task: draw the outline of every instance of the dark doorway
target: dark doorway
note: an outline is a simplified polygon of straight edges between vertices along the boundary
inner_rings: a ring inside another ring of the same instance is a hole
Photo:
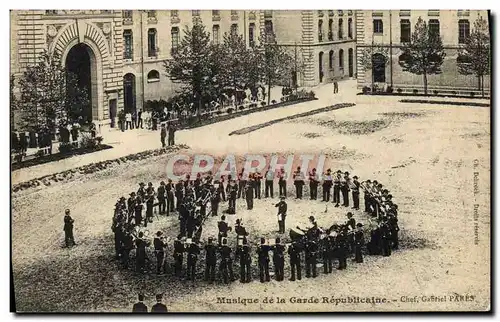
[[[353,77],[353,49],[351,48],[349,48],[348,53],[348,65],[349,77]]]
[[[320,52],[319,55],[319,82],[322,83],[323,81],[324,74],[323,67],[323,57],[324,53],[322,52]]]
[[[385,83],[386,79],[385,72],[386,61],[386,57],[379,53],[377,53],[372,56],[372,65],[373,81],[376,82]]]
[[[136,111],[136,104],[135,83],[135,75],[129,73],[124,76],[123,80],[124,92],[124,109],[125,113],[129,113],[128,112],[132,113]]]
[[[93,104],[97,99],[95,74],[96,74],[95,62],[95,58],[91,48],[84,44],[80,43],[72,47],[68,53],[65,63],[66,69],[68,73],[68,76],[73,75],[76,79],[80,91],[76,91],[80,93],[84,89],[87,95],[88,101],[81,106],[76,107],[71,105],[70,110],[72,112],[72,117],[79,118],[80,116],[83,122],[90,122],[93,118]],[[68,95],[71,90],[74,94],[74,89],[68,87]]]
[[[117,112],[117,100],[115,99],[111,99],[109,102],[109,115],[111,123],[110,124],[111,128],[114,128],[115,126],[115,120]]]

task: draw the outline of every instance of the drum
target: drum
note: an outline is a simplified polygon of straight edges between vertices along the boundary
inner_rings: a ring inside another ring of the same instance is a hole
[[[294,241],[302,239],[305,235],[304,232],[295,228],[291,228],[289,233],[291,240]]]

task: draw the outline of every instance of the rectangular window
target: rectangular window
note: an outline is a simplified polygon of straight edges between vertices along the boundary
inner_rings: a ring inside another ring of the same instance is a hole
[[[439,20],[435,19],[430,19],[428,25],[429,34],[434,36],[439,37],[440,35],[440,24]]]
[[[268,34],[273,34],[274,30],[273,32],[273,22],[270,20],[266,20],[265,23],[265,33]]]
[[[148,18],[156,18],[156,10],[148,10]]]
[[[124,42],[124,59],[133,59],[133,38],[132,31],[130,30],[124,30],[123,34]]]
[[[155,28],[152,28],[148,30],[148,57],[156,57],[157,55],[157,44],[156,46],[157,33]]]
[[[197,17],[200,16],[200,10],[192,10],[192,15],[193,17]]]
[[[212,33],[213,35],[213,43],[215,44],[219,44],[219,40],[220,26],[218,25],[213,25]]]
[[[373,32],[376,33],[383,33],[383,23],[381,19],[374,19],[373,22]]]
[[[174,27],[171,29],[172,43],[172,51],[173,53],[177,52],[178,44],[179,46],[179,29],[178,27]]]
[[[249,43],[250,47],[254,47],[255,43],[254,34],[255,29],[255,25],[254,23],[250,23],[249,26]]]
[[[218,10],[212,10],[212,16],[219,16],[220,15],[220,11]]]
[[[231,10],[231,16],[237,16],[238,15],[238,11],[236,10]]]
[[[238,24],[232,24],[230,30],[231,34],[238,34]]]
[[[348,21],[348,38],[351,39],[353,38],[352,21],[352,18],[349,18]]]
[[[132,10],[124,10],[123,13],[123,18],[128,19],[132,19]]]
[[[171,17],[173,18],[176,17],[174,18],[178,17],[178,10],[171,10]]]
[[[406,19],[402,19],[400,23],[400,31],[401,33],[400,38],[400,42],[402,43],[406,43],[410,42],[411,36],[411,25],[410,20]]]
[[[264,18],[267,19],[271,19],[273,17],[273,13],[272,10],[265,10],[264,13]]]
[[[467,38],[470,34],[470,26],[469,21],[464,19],[465,20],[459,20],[458,26],[459,32],[459,36],[458,40],[459,44],[461,44],[465,43]]]
[[[341,17],[338,22],[338,37],[339,39],[343,39],[343,20]]]

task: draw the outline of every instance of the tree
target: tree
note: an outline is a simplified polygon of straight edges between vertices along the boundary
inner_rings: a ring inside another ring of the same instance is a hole
[[[223,37],[222,51],[224,64],[220,70],[220,76],[223,80],[224,86],[230,87],[235,91],[244,87],[248,78],[246,75],[247,70],[246,63],[249,57],[249,50],[247,50],[243,36],[232,32],[228,34],[226,32]]]
[[[459,50],[457,62],[458,64],[458,72],[464,75],[475,75],[478,79],[478,90],[482,91],[482,96],[484,96],[484,75],[488,75],[490,71],[490,39],[488,25],[486,20],[481,17],[474,22],[474,29],[470,35],[466,36],[465,42]]]
[[[403,70],[418,75],[423,75],[424,93],[427,94],[427,76],[433,74],[438,74],[442,73],[441,66],[446,55],[443,48],[441,37],[430,30],[426,22],[420,17],[419,18],[416,24],[409,43],[403,43],[402,46],[403,55],[404,59],[400,59],[399,63],[402,66]]]
[[[258,59],[261,64],[261,68],[264,79],[268,86],[267,96],[268,98],[268,104],[270,104],[271,90],[272,86],[281,84],[282,81],[291,75],[294,67],[294,59],[289,54],[289,53],[279,46],[275,40],[275,35],[272,33],[264,33],[260,40],[260,54]]]
[[[71,122],[83,115],[83,109],[89,107],[89,101],[86,89],[81,89],[75,75],[68,73],[62,64],[60,56],[56,54],[50,54],[45,51],[40,54],[38,64],[28,67],[19,80],[20,97],[17,101],[17,107],[20,111],[21,129],[35,132],[44,131],[53,131],[58,123]]]
[[[378,55],[382,55],[386,59],[382,62],[384,63],[384,67],[388,65],[389,61],[388,56],[389,58],[389,49],[385,47],[379,46],[372,44],[372,46],[364,49],[361,53],[360,58],[360,64],[362,68],[366,71],[371,70],[371,91],[373,92],[375,80],[374,79],[373,67],[375,62],[374,63],[374,58]],[[376,62],[379,63],[381,62]]]
[[[203,97],[209,94],[209,90],[212,83],[210,77],[213,73],[211,69],[211,60],[213,57],[211,53],[210,34],[205,31],[205,27],[197,20],[190,30],[186,25],[184,32],[184,36],[179,45],[176,49],[172,51],[172,58],[164,62],[164,67],[167,74],[173,82],[182,83],[181,94],[194,96],[193,101],[197,103],[197,109],[201,111]]]

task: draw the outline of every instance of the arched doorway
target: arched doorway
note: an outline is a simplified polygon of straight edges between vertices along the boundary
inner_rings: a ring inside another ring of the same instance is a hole
[[[348,50],[348,65],[349,77],[353,77],[354,72],[353,71],[353,50],[354,49],[350,48]]]
[[[124,91],[124,110],[127,114],[127,112],[133,113],[136,109],[135,77],[135,75],[131,73],[129,73],[124,75],[123,81]]]
[[[319,82],[322,83],[323,81],[324,74],[323,67],[323,57],[324,53],[322,52],[320,52],[319,55]]]
[[[373,81],[377,83],[385,83],[386,79],[385,74],[386,58],[383,54],[377,53],[372,56],[372,67]]]
[[[78,92],[73,88],[68,88],[67,90],[69,95],[81,95],[85,91],[89,101],[81,102],[82,106],[71,106],[70,109],[73,118],[80,118],[84,122],[89,122],[97,118],[98,99],[97,86],[97,73],[96,58],[92,49],[87,45],[83,43],[80,43],[73,46],[69,51],[66,57],[65,64],[67,73],[67,77],[75,77],[78,88]]]

